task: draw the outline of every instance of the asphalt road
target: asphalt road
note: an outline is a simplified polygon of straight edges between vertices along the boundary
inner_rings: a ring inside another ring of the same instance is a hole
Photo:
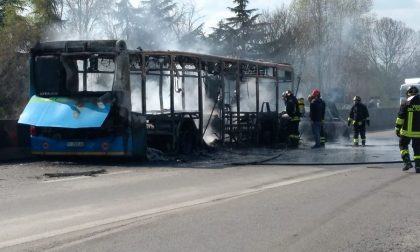
[[[417,191],[419,176],[404,174],[391,167],[381,169],[365,169],[285,186],[278,187],[242,197],[224,200],[169,213],[162,216],[151,217],[117,230],[112,230],[65,245],[55,251],[420,251],[420,216],[419,212],[420,202]]]
[[[420,251],[420,190],[419,175],[412,170],[408,172],[401,172],[401,164],[335,165],[292,165],[214,166],[203,168],[204,161],[179,165],[163,166],[127,163],[107,165],[43,161],[0,165],[0,251],[7,251]],[[90,177],[47,178],[41,175],[46,172],[78,171],[100,169],[106,167],[107,174]],[[324,150],[317,150],[319,155],[334,152],[329,146]],[[347,152],[360,154],[360,149],[348,148]],[[368,147],[363,152],[370,155]]]

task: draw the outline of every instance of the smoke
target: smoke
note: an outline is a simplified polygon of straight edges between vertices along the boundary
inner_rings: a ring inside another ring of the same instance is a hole
[[[361,48],[361,42],[362,36],[366,31],[364,23],[367,17],[369,9],[368,6],[360,6],[356,3],[361,3],[365,1],[353,1],[345,5],[332,1],[313,1],[308,4],[307,9],[292,8],[288,11],[308,23],[305,29],[299,31],[304,34],[298,36],[298,42],[294,46],[296,51],[289,57],[291,62],[295,67],[296,72],[301,76],[302,80],[300,91],[307,96],[312,89],[316,88],[320,89],[324,99],[331,100],[342,103],[348,103],[352,101],[348,98],[354,96],[355,91],[364,98],[368,98],[369,94],[368,86],[369,82],[366,66],[365,57],[358,52]],[[303,27],[299,20],[293,20],[291,26]],[[320,5],[319,8],[315,8],[316,5]],[[347,92],[353,93],[347,96]]]
[[[211,54],[216,51],[202,34],[193,32],[194,29],[184,30],[182,34],[178,34],[173,30],[166,29],[162,36],[162,24],[151,19],[146,23],[147,29],[143,34],[141,29],[132,29],[130,36],[125,37],[129,48],[136,48],[140,47],[144,50],[181,51],[204,54]],[[218,101],[216,97],[209,97],[203,84],[203,96],[204,127],[209,125],[205,133],[205,141],[212,142],[220,131],[218,123],[220,119],[219,111],[224,104],[231,104],[231,111],[236,111],[236,92],[240,92],[240,99],[241,112],[255,112],[257,108],[256,99],[256,78],[247,78],[241,82],[240,89],[236,91],[236,80],[225,78],[225,100],[219,104],[214,104]],[[53,27],[44,35],[46,40],[113,39],[123,39],[122,31],[115,30],[115,23],[107,13],[97,25],[92,27],[92,31],[83,35],[68,23],[61,28]],[[160,81],[159,76],[147,75],[146,90],[146,101],[147,113],[170,112],[170,77],[165,77]],[[198,112],[198,77],[188,78],[183,82],[181,78],[175,77],[174,112]],[[268,103],[272,112],[276,110],[276,88],[274,80],[260,78],[259,89],[259,103],[257,107],[261,109],[263,103]],[[132,110],[136,112],[142,112],[141,75],[131,74],[131,88]],[[291,84],[280,84],[279,95],[284,91],[291,89]],[[279,109],[283,110],[284,106],[283,102],[279,101]],[[161,91],[159,87],[161,82]]]
[[[314,13],[317,9],[308,5],[309,10],[304,10],[300,13],[293,13],[293,3],[290,9],[290,16],[296,15],[300,19],[308,21],[311,27],[306,30],[296,30],[309,35],[295,38],[281,38],[287,46],[294,47],[290,53],[279,50],[272,55],[266,55],[265,58],[288,59],[295,64],[297,72],[302,74],[301,96],[305,97],[314,88],[320,88],[325,99],[334,95],[333,99],[348,102],[348,98],[354,96],[357,89],[364,100],[368,100],[370,91],[364,80],[358,74],[364,70],[356,66],[364,64],[357,61],[358,57],[351,52],[358,44],[363,19],[369,10],[368,5],[362,5],[363,1],[356,1],[342,6],[332,1],[328,1],[320,13]],[[45,33],[45,40],[108,39],[125,39],[130,48],[140,47],[146,50],[172,50],[208,54],[219,50],[226,41],[220,41],[219,45],[213,46],[205,36],[200,23],[201,19],[200,14],[193,2],[181,6],[179,1],[173,1],[178,6],[169,12],[168,21],[170,17],[175,22],[167,23],[162,19],[167,13],[160,13],[160,15],[151,15],[153,10],[147,10],[141,1],[130,1],[139,6],[135,10],[144,13],[133,15],[133,9],[125,7],[121,9],[116,8],[116,4],[124,1],[110,1],[109,8],[93,10],[101,13],[95,23],[88,15],[86,19],[93,22],[87,22],[88,28],[86,33],[81,33],[76,23],[76,17],[72,16],[69,6],[65,6],[63,20],[68,20],[60,27],[54,27]],[[302,23],[289,18],[279,23],[289,26],[303,27]],[[244,104],[243,107],[255,107],[255,104]],[[315,30],[317,25],[320,25],[320,33]],[[293,45],[293,40],[302,40]],[[318,14],[323,18],[316,20]],[[252,91],[246,90],[245,96]],[[321,21],[325,22],[318,24],[314,21]],[[346,91],[353,92],[346,96]],[[149,16],[143,14],[150,11]],[[335,88],[334,94],[329,92]],[[262,49],[259,55],[264,55]],[[290,33],[284,32],[286,37]],[[138,21],[139,15],[142,22]],[[241,95],[244,90],[240,89]]]
[[[247,78],[246,81],[241,82],[240,87],[240,110],[243,112],[255,112],[257,107],[256,104],[257,91],[256,78]],[[275,80],[270,79],[266,78],[259,78],[259,104],[258,108],[261,110],[263,103],[267,104],[268,102],[271,111],[275,111],[276,107],[276,84]],[[232,111],[236,111],[236,80],[225,80],[225,103],[231,105]],[[281,111],[284,107],[284,103],[282,102],[281,95],[284,91],[293,89],[291,83],[279,83],[279,110]],[[266,107],[264,107],[264,111],[266,111]]]
[[[147,112],[152,113],[160,113],[163,109],[164,113],[170,111],[170,77],[163,77],[162,82],[162,99],[160,97],[160,89],[159,87],[160,83],[159,76],[146,75],[146,104]],[[187,77],[182,85],[182,78],[175,78],[174,105],[174,110],[181,112],[198,112],[198,78]],[[131,74],[131,86],[133,111],[138,112],[142,112],[141,93],[141,75],[135,75]],[[203,94],[205,94],[204,86],[203,88]],[[204,103],[204,108],[206,107],[206,103]],[[162,109],[160,103],[162,101]],[[184,97],[184,103],[183,100],[183,95]]]

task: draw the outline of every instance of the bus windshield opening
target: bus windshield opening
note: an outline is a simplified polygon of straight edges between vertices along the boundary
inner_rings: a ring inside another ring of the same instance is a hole
[[[34,60],[34,83],[36,94],[43,97],[56,96],[75,95],[88,92],[90,93],[111,91],[113,86],[115,66],[114,56],[107,55],[89,54],[85,54],[53,55],[48,55],[36,56]]]

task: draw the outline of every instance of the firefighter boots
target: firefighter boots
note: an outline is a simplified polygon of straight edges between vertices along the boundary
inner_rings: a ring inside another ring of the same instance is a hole
[[[408,169],[413,168],[413,166],[411,162],[410,157],[408,155],[404,155],[403,157],[403,161],[405,165],[404,166],[402,170],[405,171],[410,170]],[[416,173],[417,171],[417,166],[416,168]],[[418,168],[420,169],[420,167]],[[420,170],[418,171],[420,172]]]
[[[415,167],[416,173],[420,173],[420,160],[415,160]]]
[[[408,169],[413,168],[413,164],[412,166],[411,162],[408,162],[407,164],[406,162],[402,170],[405,171],[410,170]],[[419,170],[420,173],[420,168],[418,168]],[[417,169],[416,167],[416,171],[417,173]]]

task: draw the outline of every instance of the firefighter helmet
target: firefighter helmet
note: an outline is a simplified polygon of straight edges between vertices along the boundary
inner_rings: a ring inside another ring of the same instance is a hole
[[[282,95],[283,99],[286,100],[290,97],[293,96],[293,92],[289,90],[285,91],[282,93]]]
[[[418,88],[415,86],[410,86],[406,93],[407,97],[413,96],[418,94],[419,92]]]
[[[315,97],[313,98],[317,97],[320,97],[321,95],[320,91],[318,89],[314,89],[311,94],[311,96]]]
[[[354,96],[353,101],[357,102],[361,102],[361,97],[359,96]]]

